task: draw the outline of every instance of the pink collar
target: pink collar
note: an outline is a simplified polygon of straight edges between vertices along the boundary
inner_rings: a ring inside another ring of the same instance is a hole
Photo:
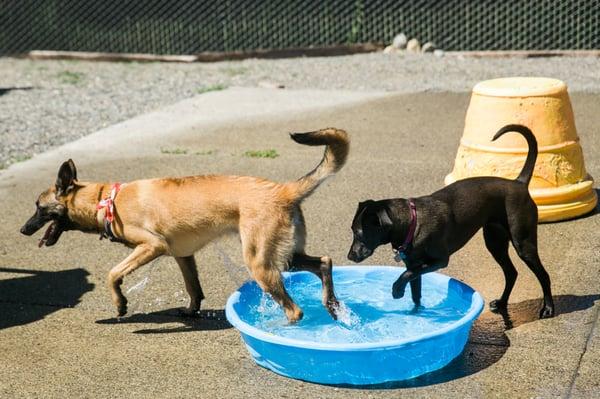
[[[97,204],[98,216],[98,221],[102,223],[104,227],[104,231],[100,233],[100,238],[108,237],[113,242],[116,238],[112,230],[111,225],[114,220],[115,216],[115,212],[114,203],[116,196],[125,184],[118,183],[114,183],[111,187],[110,193],[108,197],[103,199]],[[99,210],[105,209],[104,215],[101,218]]]
[[[417,221],[417,217],[416,206],[413,199],[409,197],[408,202],[410,210],[410,222],[408,231],[405,239],[402,245],[397,248],[393,248],[393,252],[396,254],[394,258],[396,262],[400,262],[402,260],[406,260],[407,256],[406,253],[411,243],[413,242],[416,229]]]

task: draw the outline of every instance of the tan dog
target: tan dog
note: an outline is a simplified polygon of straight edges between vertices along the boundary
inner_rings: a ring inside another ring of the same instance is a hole
[[[349,149],[349,140],[346,132],[332,127],[315,132],[291,134],[292,139],[299,143],[313,146],[327,145],[321,163],[310,173],[294,182],[278,183],[255,177],[215,175],[139,180],[124,185],[114,199],[114,222],[106,223],[106,208],[96,210],[101,199],[109,198],[113,184],[78,182],[76,169],[72,160],[63,163],[58,173],[56,184],[41,194],[36,203],[36,212],[21,229],[22,234],[32,235],[48,222],[52,222],[39,244],[49,246],[56,244],[63,231],[70,230],[105,234],[135,250],[108,273],[108,285],[120,317],[127,312],[127,301],[120,289],[124,277],[141,266],[162,255],[173,256],[180,267],[191,302],[184,314],[191,315],[197,312],[204,297],[198,278],[194,254],[211,241],[228,232],[239,231],[243,250],[243,258],[253,277],[265,292],[269,293],[283,307],[290,323],[300,320],[304,314],[286,293],[279,270],[288,268],[308,270],[320,276],[323,286],[323,302],[334,319],[337,305],[331,274],[332,262],[328,256],[316,257],[306,255],[304,250],[306,233],[304,218],[300,206],[302,201],[312,193],[324,179],[338,171],[345,163]]]

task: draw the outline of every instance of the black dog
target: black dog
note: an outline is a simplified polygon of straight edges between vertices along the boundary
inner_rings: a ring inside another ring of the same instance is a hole
[[[489,303],[492,311],[501,311],[506,309],[509,297],[517,277],[517,272],[508,255],[508,245],[511,241],[517,253],[533,272],[541,284],[544,297],[544,304],[540,312],[540,318],[554,317],[554,309],[550,279],[539,258],[537,247],[537,208],[528,191],[528,184],[531,179],[537,155],[537,142],[530,129],[521,125],[508,125],[499,130],[493,138],[495,140],[507,132],[514,131],[521,133],[527,141],[529,150],[524,167],[515,181],[496,177],[480,177],[465,179],[454,183],[430,195],[413,199],[389,199],[377,201],[360,202],[352,224],[354,238],[348,257],[351,261],[360,262],[369,257],[378,246],[391,243],[397,261],[404,260],[407,269],[393,285],[392,296],[400,299],[404,294],[406,286],[410,282],[412,298],[416,306],[420,305],[421,291],[421,275],[447,266],[450,255],[465,245],[472,236],[482,227],[487,248],[502,268],[506,282],[502,297]]]

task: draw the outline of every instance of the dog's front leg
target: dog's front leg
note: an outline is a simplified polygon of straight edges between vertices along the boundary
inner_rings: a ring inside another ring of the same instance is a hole
[[[393,298],[398,299],[403,297],[405,293],[406,285],[411,282],[412,298],[416,306],[420,305],[421,275],[438,270],[447,266],[449,260],[447,259],[434,262],[430,264],[424,264],[419,267],[415,267],[411,266],[411,268],[406,270],[394,283],[392,289],[392,294]],[[418,281],[415,283],[418,287],[413,287],[413,281]],[[415,297],[418,293],[418,301],[415,301]]]
[[[420,275],[414,279],[410,281],[411,292],[411,296],[416,309],[420,306],[421,292],[421,281],[422,279]]]
[[[154,246],[149,244],[139,244],[128,257],[108,272],[108,285],[111,292],[112,301],[117,308],[118,316],[122,316],[126,314],[127,310],[127,300],[123,294],[120,287],[124,277],[139,267],[151,261],[159,256],[163,253],[158,246]]]
[[[415,279],[418,275],[414,271],[410,270],[406,270],[406,271],[402,273],[398,279],[394,283],[392,289],[392,295],[394,299],[398,299],[403,297],[405,293],[406,286],[411,280]]]

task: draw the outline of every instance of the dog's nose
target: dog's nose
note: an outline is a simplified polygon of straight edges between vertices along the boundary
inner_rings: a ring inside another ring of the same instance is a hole
[[[31,233],[27,228],[27,225],[21,226],[20,233],[27,236],[31,236],[32,235],[32,231]]]

